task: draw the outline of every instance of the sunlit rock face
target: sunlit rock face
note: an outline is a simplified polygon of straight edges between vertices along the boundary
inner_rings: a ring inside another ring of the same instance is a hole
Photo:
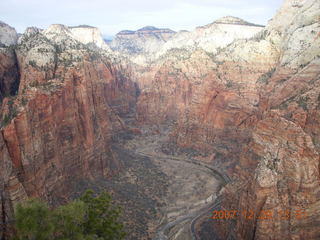
[[[98,28],[84,25],[80,26],[73,27],[69,27],[70,30],[73,35],[75,36],[76,40],[77,40],[85,44],[92,43],[101,48],[108,49],[108,47],[103,39],[100,31]]]
[[[169,29],[160,29],[153,27],[145,27],[136,31],[125,30],[118,33],[110,44],[110,47],[114,50],[126,55],[135,63],[144,65],[164,56],[171,49],[182,49],[186,48],[190,50],[201,48],[210,53],[217,53],[222,48],[226,46],[236,39],[243,39],[252,37],[264,28],[263,26],[250,23],[239,18],[228,16],[230,17],[225,17],[205,26],[198,27],[194,30],[190,32],[184,31],[175,32]]]
[[[235,161],[236,166],[228,169],[238,184],[229,185],[224,196],[223,207],[230,209],[237,208],[240,212],[252,210],[254,214],[252,219],[238,219],[236,231],[231,231],[227,224],[217,223],[216,231],[226,237],[232,233],[240,239],[305,239],[319,239],[319,233],[319,182],[319,123],[317,119],[319,114],[319,97],[320,93],[319,84],[319,39],[317,35],[319,28],[318,20],[320,14],[318,1],[301,1],[299,5],[291,5],[292,1],[286,1],[283,7],[266,28],[267,33],[266,38],[273,45],[276,62],[270,65],[271,71],[260,76],[255,83],[256,91],[258,96],[254,111],[249,111],[250,121],[243,122],[249,134],[245,143],[238,142],[240,147],[239,156]],[[270,211],[274,214],[271,221],[263,219],[258,214],[262,211]],[[287,26],[282,28],[278,22],[287,17]],[[301,217],[301,211],[305,213],[307,217]],[[233,131],[239,133],[240,126]],[[244,107],[242,111],[248,112],[248,108]],[[289,212],[288,216],[283,216],[285,211]],[[248,43],[242,47],[248,49]],[[266,40],[258,40],[259,44]],[[289,8],[288,15],[285,8]],[[258,52],[262,48],[256,48]],[[224,145],[228,147],[228,141]],[[233,137],[229,140],[237,139]],[[217,135],[213,136],[217,139]]]
[[[109,44],[112,50],[119,52],[127,56],[135,62],[140,63],[145,63],[149,59],[153,58],[154,56],[159,50],[164,43],[165,43],[175,35],[175,32],[170,29],[161,29],[151,26],[147,26],[136,31],[125,30],[118,33],[115,37]]]
[[[170,139],[180,147],[199,150],[211,157],[206,160],[225,169],[234,179],[234,183],[229,184],[225,190],[223,207],[243,211],[252,209],[255,214],[252,220],[238,218],[236,232],[231,232],[228,223],[215,224],[217,232],[226,238],[231,233],[241,239],[253,238],[258,239],[298,239],[305,235],[309,239],[319,238],[319,193],[319,94],[319,74],[320,52],[319,21],[320,9],[318,1],[285,1],[283,6],[264,29],[252,37],[236,40],[213,54],[208,53],[211,49],[198,45],[198,49],[187,48],[170,50],[151,65],[152,74],[141,72],[143,90],[138,100],[137,110],[138,118],[150,124],[157,124],[172,120],[176,123]],[[261,210],[271,210],[275,213],[291,210],[289,219],[281,219],[275,215],[272,221],[261,220],[258,215]],[[215,22],[211,26],[242,24],[240,20],[227,17]],[[302,208],[308,215],[307,219],[297,219],[295,213]],[[179,33],[163,46],[165,46],[177,40]],[[146,76],[153,76],[146,84]],[[197,28],[198,32],[203,31],[207,28]],[[203,232],[208,231],[203,222]]]
[[[185,47],[193,49],[197,48],[201,48],[208,52],[212,53],[216,53],[222,48],[226,46],[232,42],[237,39],[244,39],[252,37],[256,34],[263,29],[263,26],[250,23],[243,20],[239,18],[228,16],[219,19],[210,24],[204,26],[198,27],[192,32],[187,32],[185,31],[177,33],[174,38],[173,38],[166,43],[157,54],[160,55],[164,54],[168,50],[174,48],[181,48]]]
[[[16,30],[12,27],[1,21],[0,22],[0,46],[1,44],[7,46],[8,46],[16,44],[18,37]]]

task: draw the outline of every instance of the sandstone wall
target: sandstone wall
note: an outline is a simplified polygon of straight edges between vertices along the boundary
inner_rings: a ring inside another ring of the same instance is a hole
[[[16,48],[17,58],[21,76],[18,94],[4,99],[2,104],[0,145],[1,187],[6,208],[10,217],[13,204],[30,197],[39,197],[46,200],[52,204],[57,204],[65,201],[84,190],[81,181],[95,181],[108,178],[121,170],[121,163],[114,155],[111,149],[111,137],[126,128],[119,115],[130,112],[136,101],[136,85],[130,80],[127,68],[111,57],[106,54],[89,49],[68,35],[60,32],[56,34],[51,31],[48,35],[29,29]]]

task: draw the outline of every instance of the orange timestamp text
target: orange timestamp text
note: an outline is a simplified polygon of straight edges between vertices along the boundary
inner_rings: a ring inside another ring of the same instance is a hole
[[[241,218],[242,219],[251,220],[255,219],[266,220],[280,219],[281,220],[288,220],[293,218],[298,219],[303,219],[307,218],[306,210],[298,208],[300,209],[291,210],[287,209],[283,210],[261,210],[260,212],[256,212],[252,210],[245,210],[241,211],[235,210],[216,210],[212,211],[213,215],[211,218],[215,220],[233,220]]]

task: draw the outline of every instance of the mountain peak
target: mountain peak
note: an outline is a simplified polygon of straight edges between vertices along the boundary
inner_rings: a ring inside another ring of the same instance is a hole
[[[44,31],[46,35],[47,34],[70,34],[70,31],[68,27],[62,24],[52,24]]]
[[[153,26],[146,26],[142,28],[137,30],[138,31],[153,31],[158,30],[160,29]]]
[[[162,33],[173,34],[176,32],[168,28],[159,28],[152,26],[146,26],[144,27],[139,29],[135,31],[129,30],[123,30],[116,34],[118,36],[132,35],[137,34],[139,35],[144,34],[150,34]]]
[[[12,45],[16,43],[17,41],[18,36],[16,31],[14,28],[7,24],[1,21],[0,22],[0,44],[2,44],[6,46]]]
[[[254,26],[265,27],[262,25],[260,25],[248,22],[240,18],[232,16],[225,16],[223,17],[222,17],[213,22],[213,24],[225,24],[242,25]]]

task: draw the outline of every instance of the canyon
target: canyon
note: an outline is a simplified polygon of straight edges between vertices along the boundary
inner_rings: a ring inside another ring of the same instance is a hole
[[[88,188],[98,191],[106,190],[112,193],[115,202],[123,207],[123,221],[126,225],[127,239],[183,240],[194,239],[320,239],[320,233],[320,121],[320,2],[316,0],[285,0],[282,6],[265,27],[235,17],[227,16],[192,31],[175,31],[148,26],[135,31],[123,30],[109,43],[104,42],[98,29],[87,25],[71,27],[54,23],[45,30],[30,26],[20,37],[8,24],[0,22],[0,96],[1,106],[0,164],[1,202],[6,214],[0,213],[3,225],[12,222],[14,206],[25,199],[36,197],[46,200],[50,205],[55,206],[77,197]],[[213,211],[238,211],[234,219],[213,219]],[[271,213],[263,219],[262,212]]]

